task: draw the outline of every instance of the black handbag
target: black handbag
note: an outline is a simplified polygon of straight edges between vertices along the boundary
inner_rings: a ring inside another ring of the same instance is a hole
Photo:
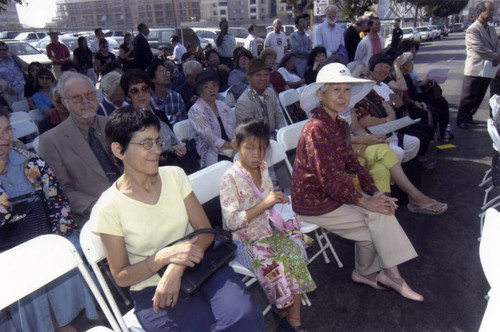
[[[0,229],[0,252],[9,249],[27,241],[40,235],[48,234],[52,233],[51,224],[48,218],[47,209],[40,190],[33,193],[23,195],[9,199],[12,204],[12,216]],[[24,200],[31,197],[35,197],[31,202]],[[14,202],[21,201],[17,203]]]
[[[422,93],[420,93],[418,98],[420,99],[427,100],[431,100],[440,98],[442,95],[442,90],[439,84],[433,80],[429,80],[425,85],[421,87],[422,91]]]
[[[203,284],[219,269],[227,264],[235,258],[236,245],[232,241],[232,237],[230,232],[222,229],[203,228],[195,231],[167,245],[167,247],[171,246],[179,242],[188,240],[197,235],[208,233],[214,234],[214,239],[211,245],[207,248],[201,261],[193,267],[187,267],[184,272],[181,280],[181,284],[179,298],[183,300],[187,300],[200,289]],[[166,269],[166,266],[157,272],[162,277]]]

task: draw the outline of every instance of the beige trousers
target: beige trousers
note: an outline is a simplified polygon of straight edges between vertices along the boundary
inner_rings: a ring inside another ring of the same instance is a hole
[[[394,267],[413,258],[417,257],[417,254],[395,216],[386,215],[369,211],[359,206],[345,204],[337,209],[329,213],[319,216],[305,216],[301,215],[300,218],[306,222],[315,224],[329,231],[347,239],[355,241],[355,270],[362,275],[366,275],[380,271],[382,269]]]

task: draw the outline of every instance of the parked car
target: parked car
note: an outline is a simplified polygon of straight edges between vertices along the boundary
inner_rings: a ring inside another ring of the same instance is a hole
[[[72,53],[78,46],[77,37],[73,37],[59,36],[59,41],[68,47],[68,48]],[[46,37],[38,42],[34,46],[37,50],[45,54],[46,54],[46,49],[47,45],[51,43],[50,37]]]
[[[429,28],[434,34],[434,39],[440,39],[441,37],[441,30],[438,26],[434,25],[430,25],[432,26],[429,26]]]
[[[45,32],[21,32],[13,39],[20,41],[22,41],[28,43],[37,42],[42,39],[48,36]]]
[[[20,31],[3,31],[1,32],[0,33],[0,39],[13,39],[22,32]]]
[[[180,38],[182,44],[187,48],[188,44],[192,46],[193,52],[200,45],[200,41],[193,29],[186,27],[182,27],[182,32],[180,29],[172,28],[160,28],[150,29],[150,32],[148,36],[148,40],[150,47],[155,49],[159,49],[166,46],[172,47],[170,40],[171,36],[176,35]]]
[[[239,27],[229,27],[228,32],[231,34],[235,36],[236,40],[237,46],[243,46],[244,43],[249,34],[247,29]],[[258,36],[257,37],[256,35],[258,55],[263,50],[264,42],[265,39]]]
[[[268,32],[267,31],[266,27],[261,25],[257,25],[256,28],[256,36],[257,36],[264,39],[266,38]]]
[[[420,41],[428,41],[432,40],[433,36],[433,32],[429,31],[428,27],[418,27],[416,28],[420,35]]]
[[[437,28],[441,31],[441,35],[444,36],[448,36],[449,30],[445,25],[437,25]]]
[[[464,25],[461,23],[455,23],[450,26],[450,32],[460,32],[464,31]]]
[[[192,28],[196,35],[204,39],[211,44],[214,49],[217,49],[215,41],[217,37],[219,30],[218,28]]]
[[[284,25],[282,26],[282,30],[286,35],[288,38],[292,32],[293,33],[295,30],[295,26],[293,25]],[[274,30],[273,26],[268,26],[266,27],[267,33],[274,31],[272,30]]]
[[[403,34],[402,40],[408,39],[409,40],[413,40],[420,41],[420,35],[418,32],[414,32],[414,28],[410,28],[412,27],[408,28],[402,28]],[[390,34],[383,38],[385,38],[385,47],[389,47],[392,41],[392,34]]]
[[[36,61],[41,63],[43,65],[48,68],[52,68],[52,63],[50,59],[44,54],[40,52],[33,46],[25,42],[14,40],[5,40],[5,43],[8,45],[9,51],[18,56],[24,61],[29,64]]]
[[[118,30],[103,30],[104,37],[107,39],[110,38],[114,39],[118,44],[122,44],[123,42],[124,37],[127,32],[128,31]]]

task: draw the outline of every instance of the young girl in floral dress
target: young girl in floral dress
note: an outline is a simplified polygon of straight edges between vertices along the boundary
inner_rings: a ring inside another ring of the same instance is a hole
[[[283,235],[271,226],[272,215],[282,210],[272,211],[274,205],[278,203],[290,203],[289,199],[280,191],[274,191],[266,164],[263,160],[269,143],[269,130],[267,124],[261,120],[253,120],[244,123],[237,127],[232,145],[239,152],[239,158],[223,177],[220,189],[220,197],[224,222],[224,227],[232,232],[233,239],[238,245],[237,260],[254,272],[281,319],[278,329],[282,331],[306,331],[302,326],[300,311],[302,293],[314,290],[316,287],[307,268],[300,244]]]

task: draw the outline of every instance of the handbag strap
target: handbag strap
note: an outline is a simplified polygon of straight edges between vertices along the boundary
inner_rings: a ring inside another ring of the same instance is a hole
[[[202,228],[196,230],[181,238],[170,243],[165,247],[167,247],[171,246],[177,243],[182,241],[189,240],[195,236],[199,235],[200,234],[211,234],[223,236],[225,240],[231,241],[231,237],[230,232],[226,231],[226,230],[210,228]]]

